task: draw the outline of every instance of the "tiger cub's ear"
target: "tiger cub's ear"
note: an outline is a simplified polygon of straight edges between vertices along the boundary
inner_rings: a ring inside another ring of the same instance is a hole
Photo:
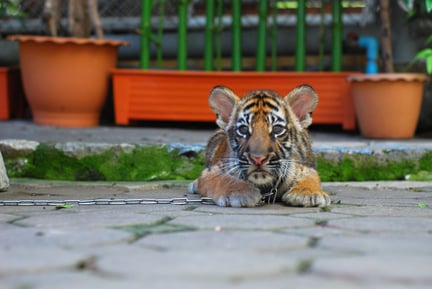
[[[212,89],[209,98],[209,103],[212,110],[217,114],[217,118],[216,123],[221,128],[225,128],[229,120],[235,106],[239,99],[232,90],[226,87],[222,86],[217,86]]]
[[[318,103],[318,97],[314,89],[310,85],[304,84],[295,88],[285,97],[285,101],[289,104],[292,110],[295,114],[299,120],[302,127],[305,128],[309,127],[311,125],[312,121],[311,113],[316,107]]]

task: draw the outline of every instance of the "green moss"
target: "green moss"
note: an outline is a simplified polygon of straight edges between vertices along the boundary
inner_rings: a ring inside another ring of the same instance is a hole
[[[183,155],[177,150],[170,150],[165,146],[150,145],[146,146],[137,146],[126,149],[115,146],[102,152],[79,157],[66,154],[51,144],[41,144],[35,151],[24,157],[5,157],[6,168],[10,177],[25,177],[56,180],[105,181],[133,181],[172,180],[194,179],[198,177],[204,166],[203,152]],[[355,181],[378,180],[403,180],[407,175],[411,175],[414,180],[430,180],[432,173],[432,152],[426,152],[422,155],[410,155],[403,151],[391,151],[380,155],[357,153],[344,153],[336,156],[323,153],[317,155],[318,171],[323,181]]]
[[[170,179],[189,179],[197,177],[202,168],[203,158],[189,158],[179,155],[178,150],[170,151],[165,147],[150,146],[146,147],[136,147],[131,153],[121,152],[117,155],[109,151],[100,154],[87,157],[82,160],[88,164],[95,164],[96,169],[108,180],[146,181]]]
[[[29,157],[27,166],[23,169],[21,177],[27,177],[57,180],[57,179],[66,180],[75,180],[75,174],[84,168],[77,159],[67,156],[62,152],[47,144],[40,144],[33,154]]]
[[[419,171],[419,172],[412,174],[407,175],[406,179],[412,181],[432,181],[432,172],[430,171]]]
[[[355,181],[378,180],[400,180],[404,179],[406,175],[418,169],[416,161],[408,159],[400,159],[397,161],[392,161],[388,159],[381,160],[374,155],[354,154],[344,155],[340,161],[329,160],[320,155],[317,157],[317,168],[323,182],[324,181]]]
[[[135,241],[141,238],[150,234],[162,234],[180,232],[189,231],[193,231],[197,229],[194,227],[168,223],[174,218],[168,217],[163,218],[150,224],[137,224],[117,226],[112,227],[113,229],[117,229],[125,231],[132,233],[134,237],[132,241]]]
[[[103,181],[144,181],[174,179],[192,179],[198,177],[204,165],[203,154],[191,158],[181,155],[175,150],[169,151],[167,147],[163,146],[137,146],[131,151],[122,151],[117,148],[113,148],[98,154],[89,155],[80,159],[68,155],[52,146],[45,144],[41,144],[32,155],[29,156],[24,166],[19,170],[11,170],[10,177],[30,177],[34,178],[58,180]],[[12,161],[9,166],[13,168]]]
[[[420,158],[419,163],[419,168],[420,170],[432,172],[432,152],[430,151],[428,152],[427,152]]]

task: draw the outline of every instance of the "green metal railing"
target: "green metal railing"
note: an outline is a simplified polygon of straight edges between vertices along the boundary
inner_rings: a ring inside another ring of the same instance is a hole
[[[299,0],[297,4],[297,12],[296,39],[295,62],[295,71],[305,71],[306,55],[306,0]]]
[[[204,69],[208,71],[215,70],[221,70],[222,46],[221,36],[222,32],[222,24],[223,0],[206,0],[206,10],[204,62]],[[265,71],[266,67],[268,30],[267,25],[269,14],[269,1],[273,6],[270,31],[271,39],[271,69],[276,71],[277,61],[277,18],[278,1],[258,0],[258,17],[256,61],[256,71]],[[144,69],[150,69],[150,48],[152,43],[156,44],[157,50],[158,67],[162,67],[163,11],[166,0],[159,0],[159,21],[157,38],[152,34],[151,21],[153,0],[142,0],[141,41],[140,67]],[[304,71],[306,64],[306,39],[307,35],[306,18],[306,0],[299,0],[295,3],[297,21],[296,26],[295,71]],[[182,70],[187,70],[188,46],[188,6],[191,0],[177,0],[178,14],[178,36],[177,59],[177,69]],[[342,67],[342,0],[332,0],[332,71],[341,71]],[[241,0],[231,0],[232,18],[232,49],[231,58],[233,71],[242,71],[242,45]]]
[[[258,14],[259,18],[258,27],[257,45],[256,62],[256,71],[265,71],[266,48],[267,36],[267,30],[268,6],[266,0],[259,0]]]
[[[332,0],[332,71],[336,72],[341,71],[342,67],[342,9],[341,0]]]
[[[209,71],[213,70],[213,57],[214,53],[213,51],[214,43],[213,39],[214,23],[214,16],[215,2],[212,0],[206,0],[206,18],[205,33],[205,37],[204,66],[204,70]]]

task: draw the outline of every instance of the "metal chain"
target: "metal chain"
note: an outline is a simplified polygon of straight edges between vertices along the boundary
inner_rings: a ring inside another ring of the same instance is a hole
[[[76,205],[80,206],[93,205],[156,205],[160,204],[181,205],[193,204],[214,205],[216,204],[210,197],[202,197],[198,199],[190,199],[186,197],[179,197],[177,198],[107,198],[89,199],[79,200],[75,199],[65,200],[58,200],[54,199],[50,200],[27,200],[23,199],[19,200],[0,200],[0,206],[57,206]],[[257,206],[261,206],[267,204],[275,203],[277,193],[277,189],[273,189],[268,193],[264,194]]]
[[[87,205],[151,205],[160,204],[181,205],[194,204],[215,205],[214,201],[210,198],[204,197],[197,199],[191,199],[184,197],[180,197],[178,198],[133,198],[123,199],[119,198],[111,199],[102,198],[96,199],[76,200],[70,199],[72,200],[0,200],[0,206],[53,206],[76,205],[82,206]]]

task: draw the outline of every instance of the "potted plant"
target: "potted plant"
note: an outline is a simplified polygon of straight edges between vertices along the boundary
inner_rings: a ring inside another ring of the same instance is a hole
[[[59,37],[58,28],[60,22],[61,0],[46,0],[43,15],[43,19],[47,26],[51,36],[15,35],[7,39],[20,41],[20,63],[25,93],[32,111],[34,122],[40,124],[70,127],[79,127],[94,126],[98,124],[100,113],[106,97],[109,83],[110,69],[116,66],[118,46],[127,44],[126,42],[113,40],[104,40],[97,8],[97,0],[82,1],[76,0],[69,0],[68,7],[68,14],[69,34],[74,37]],[[99,39],[89,39],[92,23]]]
[[[390,0],[380,0],[381,38],[381,45],[382,59],[385,73],[354,75],[347,79],[352,83],[351,87],[356,115],[362,135],[368,138],[387,139],[405,139],[413,137],[418,123],[422,100],[424,83],[427,79],[426,75],[418,73],[395,73],[392,56],[391,33],[390,13],[389,10]]]

